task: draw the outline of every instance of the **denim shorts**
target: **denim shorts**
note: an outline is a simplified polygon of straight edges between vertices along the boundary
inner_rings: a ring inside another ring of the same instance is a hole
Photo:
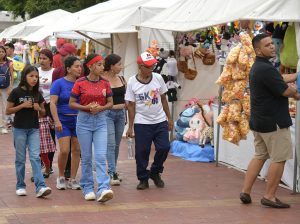
[[[77,115],[68,115],[58,114],[59,119],[62,125],[62,132],[55,131],[56,136],[59,140],[59,138],[70,136],[68,137],[77,137],[76,130],[76,123]]]

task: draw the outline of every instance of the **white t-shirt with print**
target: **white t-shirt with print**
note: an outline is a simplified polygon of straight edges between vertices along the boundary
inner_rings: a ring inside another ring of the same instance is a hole
[[[163,109],[161,99],[161,95],[168,91],[167,87],[163,79],[160,75],[156,73],[152,73],[152,77],[151,81],[147,84],[140,82],[137,78],[137,76],[133,76],[129,78],[126,92],[125,96],[125,100],[128,101],[135,102],[136,106],[135,107],[135,113],[136,111],[134,123],[141,124],[156,124],[162,122],[166,120],[166,115]]]
[[[48,71],[43,71],[40,66],[38,69],[39,73],[39,88],[42,93],[43,96],[47,104],[48,103],[50,102],[50,90],[52,82],[52,75],[54,68],[52,68]]]

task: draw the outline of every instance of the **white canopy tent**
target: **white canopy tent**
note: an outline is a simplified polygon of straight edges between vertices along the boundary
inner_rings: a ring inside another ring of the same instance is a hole
[[[136,29],[135,24],[139,24],[154,16],[166,8],[177,2],[179,0],[166,0],[162,1],[158,0],[112,0],[98,4],[89,8],[82,10],[67,17],[57,25],[55,31],[58,36],[61,32],[70,31],[90,32],[99,33],[111,33],[113,41],[114,53],[118,54],[122,57],[124,66],[124,74],[127,78],[132,75],[136,74],[137,70],[136,59],[139,53],[145,50],[149,45],[151,40],[157,40],[159,44],[163,44],[164,48],[172,48],[174,43],[172,33],[169,31],[161,31],[147,28],[143,28],[139,30]]]
[[[225,1],[221,0],[201,0],[197,1],[193,0],[180,0],[175,4],[152,18],[142,23],[140,26],[144,27],[168,30],[184,32],[221,24],[238,20],[251,20],[274,21],[279,21],[296,22],[296,35],[298,54],[298,68],[300,71],[300,24],[299,26],[300,18],[300,0],[267,0],[262,2],[261,0],[254,0],[241,2],[238,0],[229,0]]]
[[[298,56],[298,71],[300,71],[300,0],[268,0],[264,1],[256,0],[249,1],[229,0],[225,1],[219,0],[201,0],[197,1],[193,0],[180,0],[178,3],[167,9],[151,19],[150,19],[140,25],[144,27],[176,31],[189,31],[239,20],[251,20],[274,21],[280,21],[295,22],[296,32],[296,37]],[[300,164],[300,139],[297,137],[300,133],[300,102],[297,102],[296,126],[295,139],[296,155],[298,158],[298,164]],[[287,179],[282,180],[290,186],[295,187],[296,178],[292,182],[292,175],[297,173],[297,168],[288,161],[284,175]],[[196,90],[187,87],[189,92]],[[238,151],[233,152],[238,154]],[[264,172],[263,176],[267,174]]]
[[[176,31],[189,31],[234,21],[248,19],[253,20],[284,21],[299,22],[300,14],[300,0],[265,0],[267,1],[256,0],[246,1],[242,2],[238,0],[229,0],[225,1],[221,0],[180,0],[175,4],[157,15],[141,24],[142,27],[146,27],[160,29]]]
[[[9,27],[3,31],[0,35],[0,39],[4,38],[9,39],[20,39],[34,42],[38,42],[48,37],[53,35],[53,30],[55,29],[55,25],[60,23],[67,16],[71,15],[73,14],[64,10],[59,9],[57,10],[51,11],[23,22],[23,23]],[[71,31],[72,32],[65,32],[59,33],[61,34],[56,37],[60,37],[72,39],[83,39],[83,36],[75,32]],[[88,35],[95,39],[109,38],[109,34],[92,33],[88,32],[87,35]]]

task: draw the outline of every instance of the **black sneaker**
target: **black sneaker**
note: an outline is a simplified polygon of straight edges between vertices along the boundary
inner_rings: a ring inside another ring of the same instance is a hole
[[[148,180],[144,180],[140,181],[141,182],[137,185],[136,189],[137,187],[137,190],[144,190],[150,187],[149,186]]]
[[[118,179],[119,179],[120,182],[122,182],[122,178],[120,174],[118,172],[114,173],[116,174]]]
[[[163,179],[162,181],[161,177],[159,173],[152,173],[150,172],[149,176],[153,181],[156,186],[156,187],[160,188],[164,188],[164,184],[165,186]]]
[[[120,184],[120,180],[118,179],[118,175],[115,173],[111,174],[110,175],[110,185],[115,186],[119,186]]]

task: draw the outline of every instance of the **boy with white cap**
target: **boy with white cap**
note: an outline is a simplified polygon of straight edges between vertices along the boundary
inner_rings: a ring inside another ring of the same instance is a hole
[[[125,100],[128,101],[129,123],[129,127],[126,134],[127,137],[133,137],[133,128],[135,135],[135,155],[137,170],[137,176],[140,182],[137,186],[137,190],[143,190],[149,188],[148,178],[152,179],[157,187],[162,188],[164,187],[164,182],[159,175],[163,172],[163,164],[167,158],[170,146],[168,131],[172,129],[173,123],[170,113],[167,100],[165,95],[168,90],[163,79],[159,74],[152,72],[153,69],[157,61],[150,53],[144,51],[137,59],[137,63],[139,67],[139,73],[129,79],[125,97]],[[152,142],[154,143],[156,152],[154,158],[150,171],[147,169]]]

